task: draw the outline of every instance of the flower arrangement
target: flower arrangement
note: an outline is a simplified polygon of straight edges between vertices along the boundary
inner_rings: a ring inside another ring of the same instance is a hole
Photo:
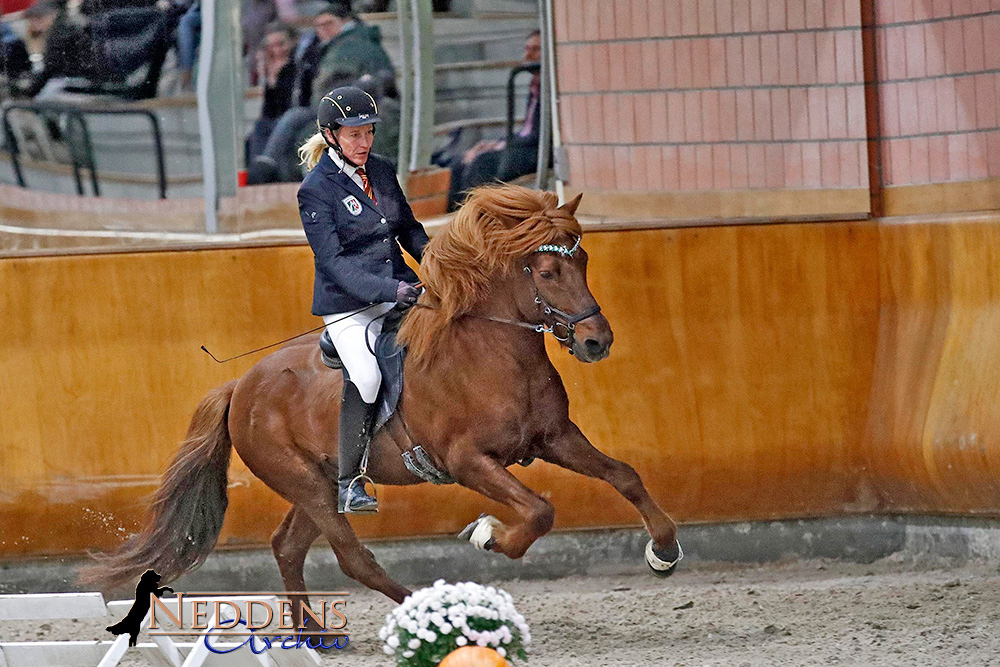
[[[383,649],[387,655],[395,655],[397,664],[402,667],[434,667],[452,651],[462,646],[473,645],[492,648],[507,659],[526,660],[530,634],[525,618],[514,608],[512,597],[506,591],[469,582],[450,584],[438,579],[433,586],[415,592],[386,617],[386,623],[379,632],[380,639],[385,642]]]

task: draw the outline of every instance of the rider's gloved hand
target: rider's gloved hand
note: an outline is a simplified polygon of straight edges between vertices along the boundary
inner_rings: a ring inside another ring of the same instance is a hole
[[[396,301],[399,306],[405,307],[409,307],[415,304],[420,294],[419,289],[412,285],[404,281],[400,281],[396,293]]]

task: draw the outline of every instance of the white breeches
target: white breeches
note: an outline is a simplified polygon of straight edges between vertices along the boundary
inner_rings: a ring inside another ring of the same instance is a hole
[[[369,344],[374,350],[375,340],[381,331],[383,320],[371,321],[390,310],[396,304],[386,302],[344,319],[345,313],[327,315],[323,316],[327,331],[338,352],[351,380],[358,389],[363,400],[367,403],[373,403],[377,396],[381,381],[381,375],[376,358],[371,352],[365,342],[365,332],[367,328]]]

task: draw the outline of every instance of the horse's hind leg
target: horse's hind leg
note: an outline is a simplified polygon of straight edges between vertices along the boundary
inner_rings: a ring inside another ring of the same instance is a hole
[[[534,492],[498,463],[485,455],[478,455],[449,466],[449,470],[459,483],[488,497],[512,508],[518,513],[522,521],[508,526],[491,517],[482,517],[468,526],[459,537],[468,537],[477,547],[505,554],[513,560],[522,557],[532,543],[551,529],[554,519],[554,510],[551,503]]]
[[[300,593],[306,590],[303,571],[305,558],[312,543],[320,534],[320,530],[306,514],[293,505],[282,522],[272,535],[272,548],[286,591],[290,593]],[[296,612],[296,625],[302,628],[302,613],[300,605],[308,605],[308,597],[304,595],[290,595],[289,597]]]
[[[400,604],[411,591],[390,578],[376,561],[372,553],[361,544],[345,515],[338,513],[335,483],[320,479],[320,472],[315,480],[302,480],[301,492],[296,504],[296,512],[304,512],[329,542],[334,550],[340,567],[344,574],[371,589],[379,591]]]
[[[662,559],[677,562],[680,549],[676,542],[676,525],[649,495],[640,477],[630,465],[607,456],[592,445],[575,424],[568,422],[565,430],[559,435],[548,440],[540,453],[541,459],[578,473],[606,481],[637,508],[651,536],[656,555]]]

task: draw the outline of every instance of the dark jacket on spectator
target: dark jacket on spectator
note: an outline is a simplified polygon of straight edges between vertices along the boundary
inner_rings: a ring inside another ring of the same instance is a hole
[[[295,79],[292,106],[309,106],[312,102],[314,80],[318,71],[320,61],[332,44],[333,39],[322,45],[314,32],[307,39],[306,43],[296,54]]]
[[[72,21],[65,12],[61,12],[53,22],[46,36],[43,54],[43,70],[35,75],[28,87],[27,93],[31,98],[38,94],[49,80],[58,77],[77,77],[92,78],[96,72],[96,55],[89,27]]]
[[[275,120],[291,107],[296,74],[295,63],[291,60],[280,69],[274,85],[270,86],[264,81],[263,105],[260,117]]]
[[[323,95],[335,87],[349,84],[366,74],[376,75],[384,71],[393,72],[393,65],[381,44],[381,30],[376,26],[368,26],[357,20],[350,24],[329,42],[319,63],[316,84],[313,88],[311,99],[313,106],[317,106]]]

